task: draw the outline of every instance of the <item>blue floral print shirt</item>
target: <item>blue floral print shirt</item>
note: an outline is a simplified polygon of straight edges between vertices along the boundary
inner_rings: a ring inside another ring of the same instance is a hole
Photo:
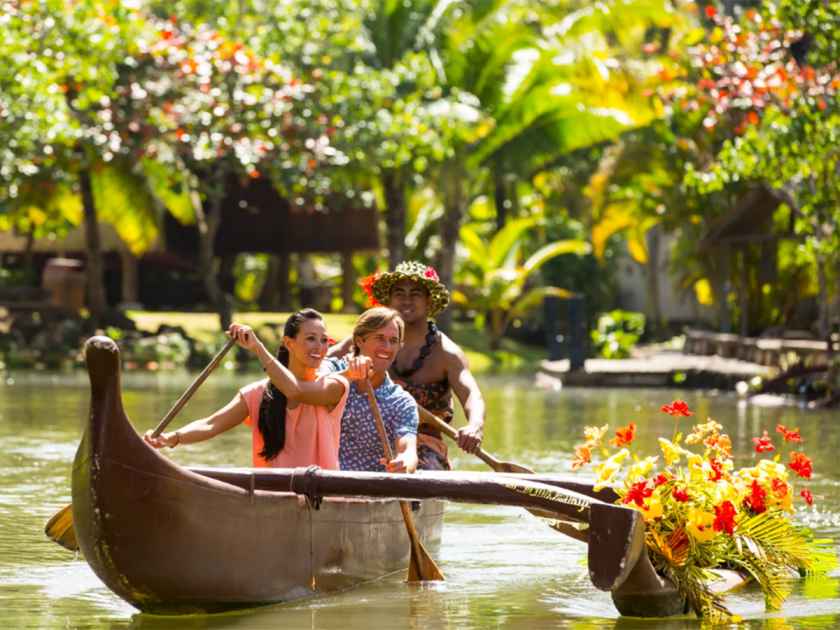
[[[341,470],[375,471],[385,471],[384,467],[379,461],[385,456],[366,394],[358,388],[355,382],[351,382],[350,389],[341,422],[341,431],[339,453],[339,462]],[[382,384],[374,390],[391,446],[396,455],[396,440],[407,435],[416,435],[419,419],[416,403],[410,394],[386,375]],[[346,364],[338,360],[335,365],[336,370],[346,369]]]

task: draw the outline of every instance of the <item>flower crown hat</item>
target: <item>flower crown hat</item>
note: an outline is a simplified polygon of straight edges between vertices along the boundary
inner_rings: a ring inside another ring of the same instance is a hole
[[[390,300],[390,295],[393,285],[401,281],[408,280],[418,283],[427,290],[430,298],[429,307],[429,316],[434,317],[446,308],[450,300],[449,291],[440,281],[436,269],[416,261],[405,261],[397,265],[394,271],[378,273],[363,279],[360,283],[363,289],[371,299],[372,305],[381,304],[387,304]]]

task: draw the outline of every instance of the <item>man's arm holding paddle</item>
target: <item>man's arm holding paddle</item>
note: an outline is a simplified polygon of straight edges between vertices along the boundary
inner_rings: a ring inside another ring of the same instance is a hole
[[[447,380],[462,406],[467,420],[467,425],[458,430],[457,445],[466,452],[473,454],[480,448],[483,438],[483,433],[485,413],[485,403],[477,382],[469,368],[467,357],[461,348],[446,335],[441,333],[441,343],[445,358]]]

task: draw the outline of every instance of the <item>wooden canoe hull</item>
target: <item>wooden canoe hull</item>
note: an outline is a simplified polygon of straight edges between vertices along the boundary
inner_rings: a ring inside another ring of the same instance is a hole
[[[88,341],[87,355],[92,391],[90,419],[75,458],[73,473],[73,514],[80,550],[97,575],[115,593],[142,611],[165,613],[208,611],[293,600],[354,585],[408,567],[409,543],[398,502],[392,499],[326,498],[317,510],[304,498],[291,493],[244,489],[197,474],[177,465],[146,445],[134,430],[123,411],[120,394],[118,349],[112,341],[101,337]],[[426,547],[434,550],[442,529],[443,502],[428,499],[414,512],[417,528]]]

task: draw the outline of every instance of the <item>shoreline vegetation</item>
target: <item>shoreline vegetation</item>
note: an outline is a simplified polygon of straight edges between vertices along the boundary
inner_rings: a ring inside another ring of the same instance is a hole
[[[217,315],[212,312],[188,312],[127,310],[121,326],[106,326],[98,330],[118,342],[124,357],[124,370],[154,371],[184,368],[195,369],[202,367],[225,342],[225,337],[219,329]],[[39,329],[31,335],[0,330],[0,371],[24,369],[67,371],[84,368],[81,352],[84,340],[97,333],[86,319],[67,318],[47,324],[41,321],[32,323]],[[499,349],[491,351],[487,338],[470,323],[455,321],[453,334],[464,350],[473,370],[478,373],[512,373],[535,372],[547,355],[543,347],[530,345],[504,338]],[[289,312],[238,312],[233,320],[252,326],[270,349],[276,349],[281,342],[283,325]],[[349,335],[358,315],[328,313],[324,315],[331,337],[338,341]],[[233,357],[239,367],[246,369],[254,362],[249,353],[237,353]]]

